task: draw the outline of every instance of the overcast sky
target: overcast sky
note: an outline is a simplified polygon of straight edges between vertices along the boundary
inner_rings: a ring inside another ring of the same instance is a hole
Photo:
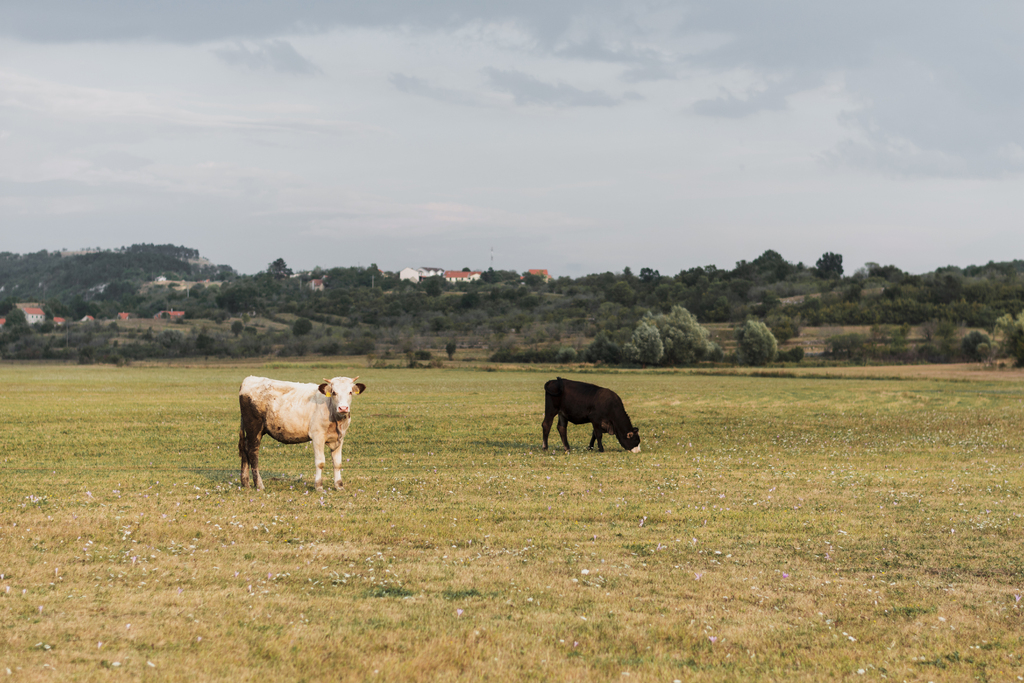
[[[508,269],[547,268],[555,276],[652,267],[669,276],[697,264],[729,268],[770,248],[811,266],[826,250],[843,254],[847,274],[871,260],[914,272],[1024,257],[1024,6],[1021,2],[680,0],[669,2],[594,0],[382,0],[350,2],[327,0],[101,0],[6,0],[0,4],[0,252],[112,247],[142,242],[182,244],[249,274],[282,256],[292,269],[377,264],[388,271],[410,266],[487,269]]]

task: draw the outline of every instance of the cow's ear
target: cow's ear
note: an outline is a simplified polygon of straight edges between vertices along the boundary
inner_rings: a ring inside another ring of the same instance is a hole
[[[635,432],[631,431],[626,434],[626,438],[633,438]]]
[[[327,383],[323,383],[318,386],[318,391],[326,396],[331,397],[330,385]]]
[[[354,385],[355,394],[359,394],[363,393],[366,389],[366,385],[362,383],[358,383]]]

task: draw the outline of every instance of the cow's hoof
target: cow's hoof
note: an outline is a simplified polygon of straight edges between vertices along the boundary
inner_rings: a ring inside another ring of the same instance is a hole
[[[343,489],[343,485],[340,483],[335,483],[334,488],[338,491],[342,491]]]

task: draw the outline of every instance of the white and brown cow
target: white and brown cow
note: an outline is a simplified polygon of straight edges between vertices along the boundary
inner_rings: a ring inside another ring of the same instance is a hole
[[[323,470],[325,463],[325,447],[329,448],[333,459],[335,488],[341,490],[342,443],[351,422],[351,403],[353,397],[365,391],[365,384],[355,382],[359,378],[338,377],[323,380],[320,385],[280,381],[263,377],[249,376],[242,382],[239,392],[241,417],[239,435],[239,453],[241,461],[241,480],[243,487],[249,488],[250,469],[253,483],[258,490],[265,489],[258,467],[258,456],[260,441],[265,433],[281,443],[294,444],[312,441],[315,461],[315,487],[322,492]]]

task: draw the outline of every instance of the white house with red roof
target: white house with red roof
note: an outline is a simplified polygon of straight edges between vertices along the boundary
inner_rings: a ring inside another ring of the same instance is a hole
[[[444,279],[448,282],[453,284],[461,282],[472,282],[480,279],[482,272],[480,271],[445,271],[444,275]]]
[[[37,324],[43,322],[45,319],[45,313],[41,307],[29,304],[17,304],[17,307],[25,313],[26,321],[30,324]]]

